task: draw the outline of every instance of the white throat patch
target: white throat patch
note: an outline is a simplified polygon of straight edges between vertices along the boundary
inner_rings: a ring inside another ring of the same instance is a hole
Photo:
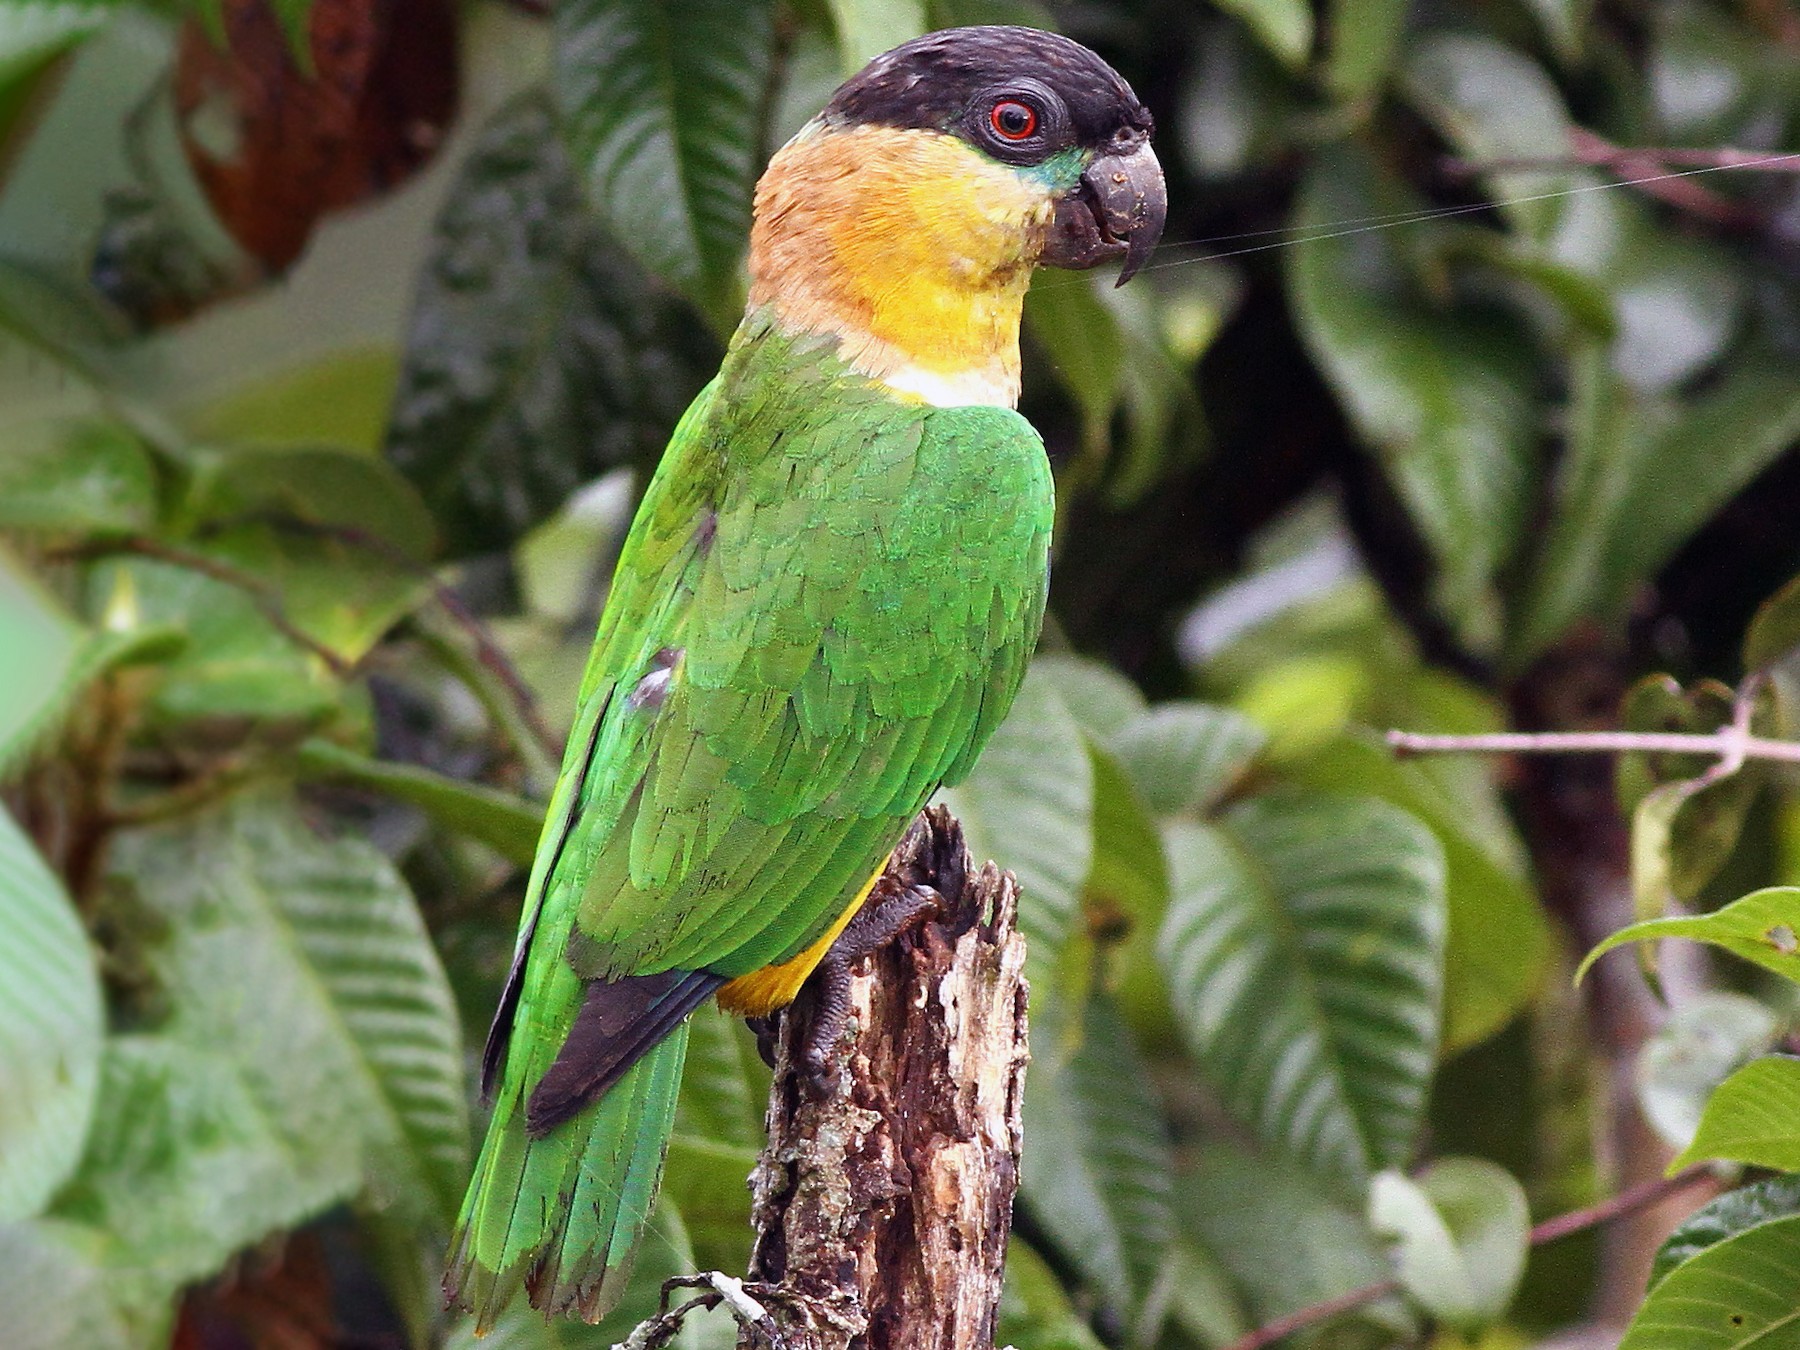
[[[929,370],[914,364],[905,364],[872,376],[889,387],[934,406],[945,407],[980,405],[1016,409],[1019,387],[1017,377],[994,369],[975,370],[946,374]]]

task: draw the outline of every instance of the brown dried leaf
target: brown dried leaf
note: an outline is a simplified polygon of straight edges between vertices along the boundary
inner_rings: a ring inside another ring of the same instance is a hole
[[[173,79],[183,150],[222,223],[240,245],[272,271],[282,271],[298,257],[319,218],[328,211],[353,204],[401,183],[421,166],[440,142],[456,105],[456,33],[451,0],[316,0],[309,19],[309,69],[302,70],[280,22],[265,0],[227,0],[223,49],[193,21],[183,31]]]

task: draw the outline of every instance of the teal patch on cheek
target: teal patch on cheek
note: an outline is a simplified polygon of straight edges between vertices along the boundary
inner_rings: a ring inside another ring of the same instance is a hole
[[[1014,169],[1019,175],[1053,193],[1060,193],[1075,187],[1091,161],[1091,152],[1079,147],[1071,147],[1035,165],[1018,166]]]

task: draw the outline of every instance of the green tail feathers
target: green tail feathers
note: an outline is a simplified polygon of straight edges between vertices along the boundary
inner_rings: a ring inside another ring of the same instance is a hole
[[[511,1073],[480,1155],[453,1236],[445,1284],[448,1299],[473,1311],[479,1331],[492,1327],[522,1285],[530,1287],[533,1302],[549,1316],[573,1310],[595,1322],[617,1303],[629,1274],[632,1257],[655,1200],[673,1121],[688,1037],[686,1020],[643,1056],[606,1095],[537,1140],[526,1135],[524,1089]]]

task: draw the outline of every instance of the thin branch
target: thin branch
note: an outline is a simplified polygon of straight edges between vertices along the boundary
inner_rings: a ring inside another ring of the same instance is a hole
[[[1475,161],[1451,159],[1443,162],[1447,171],[1461,177],[1508,170],[1547,170],[1592,167],[1607,171],[1648,194],[1725,227],[1739,228],[1759,224],[1761,216],[1754,208],[1712,191],[1682,174],[1722,170],[1800,173],[1800,154],[1775,154],[1731,148],[1700,150],[1666,147],[1621,147],[1586,129],[1575,126],[1569,133],[1570,152],[1567,156],[1502,158]]]
[[[1544,1245],[1600,1225],[1625,1214],[1652,1207],[1698,1183],[1715,1179],[1710,1166],[1701,1163],[1669,1177],[1656,1179],[1630,1188],[1594,1205],[1546,1220],[1531,1229],[1530,1245],[1534,1247]]]
[[[545,761],[553,780],[561,745],[544,724],[529,686],[481,619],[472,612],[452,587],[444,583],[431,568],[384,539],[357,527],[318,523],[276,513],[257,513],[219,522],[215,526],[244,522],[260,524],[309,537],[328,539],[363,551],[412,576],[429,589],[431,598],[473,645],[475,661],[494,676],[511,701],[516,717],[516,728],[532,739],[528,746],[519,736],[521,752],[530,760],[534,774]]]
[[[1539,1247],[1608,1222],[1618,1217],[1654,1206],[1700,1182],[1712,1180],[1711,1168],[1703,1164],[1689,1168],[1673,1176],[1634,1186],[1598,1203],[1547,1220],[1530,1229],[1529,1246]],[[1291,1312],[1237,1339],[1226,1350],[1263,1350],[1283,1337],[1330,1318],[1371,1304],[1402,1290],[1399,1279],[1388,1279],[1358,1288]]]
[[[1227,1350],[1260,1350],[1291,1334],[1316,1323],[1360,1308],[1401,1291],[1398,1279],[1387,1279],[1334,1297],[1297,1310],[1260,1327],[1234,1342]]]
[[[1485,173],[1542,170],[1564,170],[1586,167],[1612,167],[1625,155],[1653,161],[1668,168],[1695,168],[1750,171],[1777,174],[1800,174],[1800,153],[1787,154],[1731,148],[1700,149],[1673,147],[1616,147],[1595,137],[1605,148],[1603,152],[1587,151],[1558,156],[1519,156],[1482,159],[1445,158],[1440,167],[1457,177],[1474,177]]]
[[[320,659],[337,678],[348,678],[355,667],[341,655],[291,622],[275,590],[256,577],[209,556],[182,549],[145,536],[128,536],[94,541],[50,554],[58,560],[92,559],[115,554],[128,554],[165,562],[206,576],[247,594],[269,624],[290,641]]]
[[[1481,754],[1657,753],[1712,755],[1725,763],[1756,759],[1800,764],[1800,743],[1750,735],[1736,723],[1713,733],[1583,732],[1493,733],[1473,735],[1440,735],[1391,730],[1386,733],[1386,742],[1397,756],[1468,753]]]

